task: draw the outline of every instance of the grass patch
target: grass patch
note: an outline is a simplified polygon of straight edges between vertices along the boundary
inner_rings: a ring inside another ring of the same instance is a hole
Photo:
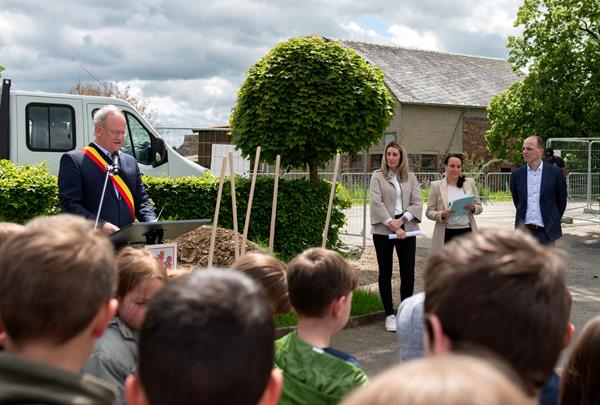
[[[375,312],[383,310],[383,306],[379,294],[374,292],[368,291],[361,289],[357,289],[353,295],[351,312],[351,316],[361,315]],[[298,318],[297,314],[293,313],[291,314],[281,314],[276,316],[275,321],[276,328],[294,326],[297,324]]]

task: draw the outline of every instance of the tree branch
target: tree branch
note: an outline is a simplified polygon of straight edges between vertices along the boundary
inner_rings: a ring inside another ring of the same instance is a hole
[[[595,40],[600,41],[600,31],[597,33],[592,30],[586,21],[582,21],[582,22],[584,26],[582,27],[580,26],[579,28],[583,31],[587,33],[592,36]]]

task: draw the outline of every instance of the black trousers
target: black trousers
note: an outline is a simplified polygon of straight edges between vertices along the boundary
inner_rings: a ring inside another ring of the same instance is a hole
[[[472,231],[470,227],[466,228],[460,228],[456,229],[448,228],[445,229],[444,242],[445,243],[449,242],[453,238],[464,234],[469,233]]]
[[[393,251],[395,246],[398,258],[400,270],[400,295],[401,301],[413,295],[414,285],[414,276],[416,245],[416,237],[410,237],[402,240],[398,239],[390,240],[387,235],[383,235],[373,234],[373,240],[376,253],[379,271],[378,282],[380,295],[386,315],[390,315],[394,314],[391,283],[392,277]]]

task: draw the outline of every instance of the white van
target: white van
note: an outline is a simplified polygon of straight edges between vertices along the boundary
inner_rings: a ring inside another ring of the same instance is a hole
[[[115,98],[77,95],[18,91],[10,91],[11,80],[2,78],[2,92],[0,100],[0,159],[8,159],[19,164],[34,164],[45,160],[51,173],[58,174],[61,155],[70,150],[87,146],[94,138],[93,114],[100,108],[109,104],[117,105],[123,112],[127,121],[127,135],[122,150],[136,158],[142,174],[150,176],[163,176],[177,177],[202,175],[207,169],[183,157],[168,146],[155,130],[129,103]]]

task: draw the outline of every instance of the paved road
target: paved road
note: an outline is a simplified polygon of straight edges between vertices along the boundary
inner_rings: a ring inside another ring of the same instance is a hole
[[[563,226],[564,236],[556,245],[562,250],[567,266],[567,282],[573,297],[572,320],[579,333],[586,322],[595,316],[600,315],[600,224],[574,218],[574,224]],[[343,330],[334,338],[332,345],[356,356],[370,378],[399,361],[395,334],[384,331],[383,322]],[[515,209],[510,201],[484,205],[484,213],[477,217],[478,224],[481,228],[512,229]],[[418,238],[418,247],[430,248],[433,223],[425,218],[422,225],[423,235]],[[559,370],[570,349],[566,350],[559,362]],[[355,238],[353,243],[362,243],[361,238]]]

